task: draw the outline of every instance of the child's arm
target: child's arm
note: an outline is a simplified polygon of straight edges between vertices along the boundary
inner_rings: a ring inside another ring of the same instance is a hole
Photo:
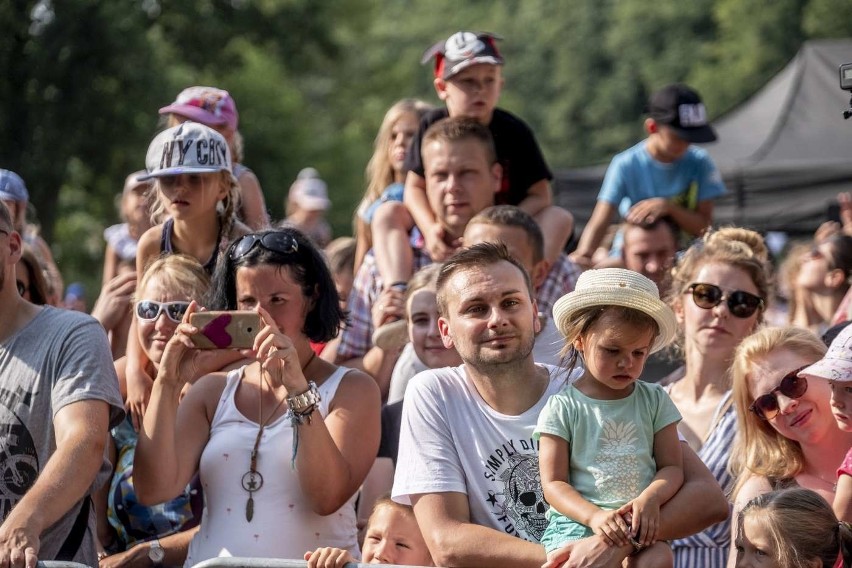
[[[518,203],[518,207],[532,216],[534,216],[552,204],[552,192],[549,180],[543,179],[531,185],[527,191],[526,197]]]
[[[837,489],[833,505],[835,513],[839,521],[846,522],[852,522],[852,475],[848,474],[841,474],[837,483]]]
[[[844,522],[852,522],[852,449],[850,449],[838,471],[838,476],[837,487],[833,507],[838,520]]]
[[[135,313],[132,319],[128,336],[126,358],[126,371],[127,393],[125,405],[131,416],[131,421],[135,430],[139,430],[150,397],[154,379],[145,372],[149,361],[139,342]],[[136,262],[138,279],[141,279],[147,267],[159,254],[159,236],[162,230],[162,226],[158,225],[145,232],[139,240]]]
[[[599,200],[594,209],[592,215],[581,236],[576,251],[571,254],[571,259],[583,268],[589,268],[595,251],[600,244],[612,219],[613,215],[616,211],[616,206],[606,201]]]
[[[631,207],[626,216],[627,221],[636,224],[642,224],[651,223],[664,216],[670,216],[681,229],[695,236],[699,236],[712,224],[714,200],[699,201],[694,211],[671,202],[667,198],[658,197],[639,201]]]
[[[445,260],[454,252],[456,247],[445,243],[446,236],[431,207],[426,196],[426,180],[412,171],[409,171],[406,177],[403,201],[416,225],[424,236],[426,250],[432,259],[437,262]]]
[[[642,545],[647,546],[655,543],[660,523],[660,507],[672,498],[682,486],[684,479],[682,450],[677,431],[677,421],[659,430],[654,437],[654,456],[657,466],[657,473],[649,485],[636,499],[619,509],[620,513],[631,512],[631,532]]]
[[[540,435],[539,464],[545,498],[550,505],[560,513],[590,528],[597,534],[601,535],[610,546],[623,546],[629,543],[627,536],[629,530],[626,523],[618,511],[610,511],[604,510],[588,501],[570,485],[569,474],[569,443],[559,436],[543,433]]]

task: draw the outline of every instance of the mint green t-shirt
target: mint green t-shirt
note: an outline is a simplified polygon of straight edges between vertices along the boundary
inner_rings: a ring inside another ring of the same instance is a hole
[[[635,498],[649,485],[657,470],[653,454],[654,434],[668,425],[680,421],[681,416],[666,392],[657,384],[636,381],[634,391],[625,398],[617,400],[600,400],[590,398],[571,385],[550,397],[540,415],[534,436],[537,440],[543,432],[566,439],[570,447],[570,484],[588,501],[604,509],[615,509]],[[547,514],[549,520],[560,513],[551,508]]]

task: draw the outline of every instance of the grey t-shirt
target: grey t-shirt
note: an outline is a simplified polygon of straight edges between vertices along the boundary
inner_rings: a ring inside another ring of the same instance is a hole
[[[85,314],[45,306],[30,322],[0,345],[0,480],[0,514],[4,520],[11,510],[31,487],[56,449],[53,416],[67,404],[89,399],[103,400],[110,404],[110,427],[117,425],[125,415],[109,346],[104,330],[96,320]],[[53,560],[71,531],[83,501],[73,506],[69,512],[41,535],[40,560]],[[73,560],[91,566],[98,565],[94,547],[95,516],[90,507],[87,532]],[[109,464],[106,459],[90,491],[109,477]]]

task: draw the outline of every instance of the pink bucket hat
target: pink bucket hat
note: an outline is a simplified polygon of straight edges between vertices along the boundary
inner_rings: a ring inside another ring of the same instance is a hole
[[[235,131],[238,125],[238,114],[234,100],[227,91],[213,87],[199,86],[194,86],[183,90],[174,102],[167,106],[160,109],[158,114],[165,114],[174,113],[208,126],[226,126]]]
[[[799,372],[799,376],[822,378],[830,381],[847,382],[852,381],[852,324],[844,328],[832,342],[826,354],[822,359]]]

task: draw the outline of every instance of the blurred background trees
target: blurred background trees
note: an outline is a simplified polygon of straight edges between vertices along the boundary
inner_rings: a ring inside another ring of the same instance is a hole
[[[330,217],[337,235],[350,232],[352,212],[363,192],[363,172],[383,112],[399,97],[417,96],[438,104],[431,87],[431,68],[418,65],[426,47],[460,29],[493,31],[503,36],[506,84],[500,104],[531,123],[553,169],[601,163],[641,137],[641,111],[648,93],[670,81],[687,81],[701,92],[712,116],[718,116],[755,92],[796,53],[803,39],[848,36],[852,31],[852,4],[844,0],[516,0],[484,1],[332,0],[39,0],[11,0],[0,4],[0,62],[6,79],[0,83],[0,166],[20,172],[31,191],[32,214],[40,222],[68,281],[82,280],[96,296],[103,247],[102,228],[117,221],[115,198],[127,173],[143,167],[146,146],[160,126],[157,111],[185,87],[199,83],[228,89],[238,103],[246,162],[259,176],[273,219],[282,219],[285,194],[299,169],[313,165],[328,183],[334,205]]]

